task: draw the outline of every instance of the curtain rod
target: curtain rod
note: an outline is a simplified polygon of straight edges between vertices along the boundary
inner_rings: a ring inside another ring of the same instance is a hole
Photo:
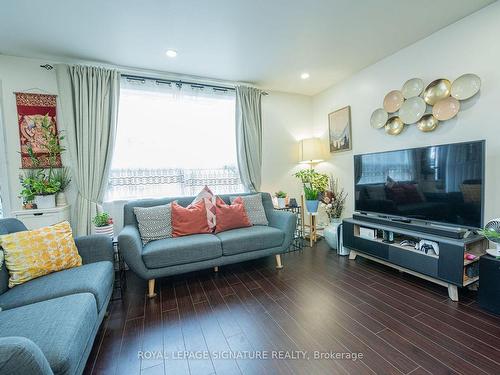
[[[195,86],[212,88],[216,90],[229,90],[234,91],[235,87],[215,85],[201,83],[197,82],[193,82],[178,80],[158,79],[149,77],[133,75],[126,74],[122,74],[121,76],[128,79],[145,81],[146,80],[152,80],[162,83],[187,84]],[[40,65],[41,68],[45,68],[47,70],[52,70],[53,66],[49,64]],[[267,92],[262,91],[262,95],[268,95]]]
[[[208,84],[197,82],[192,82],[180,80],[160,79],[150,77],[140,76],[134,75],[122,74],[122,77],[133,80],[143,81],[148,80],[152,80],[160,83],[177,84],[183,85],[181,84],[191,85],[197,87],[205,87],[212,88],[215,90],[228,90],[235,91],[235,87]],[[262,91],[262,95],[268,95],[267,92]]]

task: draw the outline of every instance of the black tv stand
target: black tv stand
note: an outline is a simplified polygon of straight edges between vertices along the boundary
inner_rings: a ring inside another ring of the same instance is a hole
[[[471,234],[465,238],[454,238],[447,235],[435,234],[435,230],[441,231],[445,229],[384,219],[372,220],[372,216],[356,215],[351,219],[343,219],[343,245],[351,250],[349,258],[354,260],[358,255],[446,287],[450,298],[454,301],[458,300],[458,287],[464,287],[479,281],[479,276],[475,273],[480,257],[486,253],[489,243],[483,236]],[[439,245],[439,253],[426,253],[400,243],[405,240],[417,243],[421,240],[433,241]],[[361,236],[361,228],[372,229],[378,234],[374,238]],[[385,231],[391,233],[394,240],[392,243],[385,242],[381,233]],[[465,260],[465,253],[476,255],[474,260]],[[429,232],[421,230],[430,228]]]
[[[355,213],[353,215],[353,219],[360,220],[376,224],[383,225],[396,226],[403,229],[413,230],[433,235],[458,239],[462,239],[467,231],[466,229],[452,226],[447,226],[442,224],[430,223],[425,221],[394,217],[381,216],[370,214],[363,214]]]
[[[409,219],[399,218],[391,218],[391,221],[396,222],[409,223],[413,222]]]

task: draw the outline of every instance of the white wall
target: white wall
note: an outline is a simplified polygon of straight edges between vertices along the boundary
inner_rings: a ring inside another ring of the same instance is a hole
[[[292,174],[297,165],[298,139],[311,136],[312,102],[311,97],[277,92],[272,92],[263,99],[263,163],[262,190],[272,192],[279,190],[285,190],[295,197],[299,196],[300,187]],[[20,151],[17,121],[17,113],[14,92],[19,91],[41,92],[54,94],[58,94],[55,70],[48,71],[39,67],[48,61],[37,59],[32,59],[0,55],[0,106],[3,111],[3,123],[0,119],[0,135],[4,130],[6,137],[6,150],[0,141],[0,164],[6,155],[8,168],[8,185],[10,193],[10,205],[14,211],[21,207],[21,201],[18,197],[20,189],[18,178],[21,165],[19,151]],[[59,130],[65,130],[62,121],[58,121]],[[70,154],[66,153],[66,159]]]
[[[327,144],[328,113],[347,105],[351,105],[353,147],[352,151],[332,155],[327,163],[322,163],[318,169],[334,172],[349,193],[346,216],[353,213],[353,155],[361,153],[482,139],[486,139],[486,191],[485,220],[500,216],[500,199],[499,195],[500,179],[500,82],[500,44],[497,39],[500,34],[500,3],[495,3],[465,18],[361,71],[347,80],[327,90],[313,98],[314,133],[318,136],[322,136]],[[426,84],[437,78],[446,78],[453,80],[465,72],[478,74],[482,80],[482,87],[480,93],[470,100],[461,103],[462,107],[456,118],[441,124],[437,130],[431,133],[423,133],[410,125],[400,136],[389,136],[382,130],[371,129],[369,121],[371,114],[375,109],[381,107],[384,95],[392,89],[399,89],[406,80],[415,77],[421,77]]]
[[[263,159],[262,182],[261,190],[273,193],[279,190],[283,190],[300,203],[301,186],[292,174],[305,166],[298,165],[298,143],[300,139],[312,137],[312,98],[307,96],[274,92],[270,92],[270,95],[263,98]]]

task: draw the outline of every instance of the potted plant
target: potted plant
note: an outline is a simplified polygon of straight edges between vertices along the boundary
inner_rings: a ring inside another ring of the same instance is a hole
[[[52,177],[48,176],[43,170],[31,170],[24,175],[26,176],[20,176],[22,188],[21,195],[24,206],[34,208],[34,206],[39,209],[55,208],[55,194],[59,191],[60,187],[59,182]]]
[[[328,185],[328,175],[317,172],[313,169],[306,169],[295,173],[295,177],[299,178],[303,185],[304,192],[306,203],[307,211],[312,214],[316,214],[318,210],[319,204],[319,196],[327,189]]]
[[[113,220],[107,212],[101,212],[103,213],[98,213],[93,219],[94,229],[94,233],[97,234],[106,235],[112,238],[114,237],[113,226]]]
[[[275,193],[275,197],[277,198],[278,206],[278,208],[285,208],[286,206],[286,201],[287,193],[280,190],[281,191],[279,191]]]
[[[329,181],[329,189],[323,194],[322,201],[327,215],[331,223],[324,229],[324,235],[326,240],[330,247],[339,251],[339,255],[346,255],[348,254],[341,253],[338,244],[338,230],[342,221],[341,218],[347,196],[343,188],[342,189],[339,185],[338,179],[334,179],[331,175]]]
[[[56,206],[59,207],[68,205],[66,197],[65,191],[71,181],[69,169],[64,167],[54,171],[54,179],[59,182],[60,188],[56,195]]]

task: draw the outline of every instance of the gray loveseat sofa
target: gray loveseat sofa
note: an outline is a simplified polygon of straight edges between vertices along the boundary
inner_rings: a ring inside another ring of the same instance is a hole
[[[296,215],[289,212],[274,210],[270,193],[261,193],[262,201],[269,224],[268,226],[257,225],[252,227],[235,229],[215,234],[199,234],[181,237],[152,241],[143,246],[134,212],[134,207],[150,207],[167,204],[175,200],[182,206],[187,206],[193,201],[194,197],[188,197],[138,200],[129,202],[124,206],[124,228],[118,237],[120,251],[129,267],[142,279],[149,280],[148,291],[148,297],[155,297],[154,287],[156,278],[214,267],[216,272],[220,266],[272,255],[276,255],[277,268],[282,267],[280,254],[287,250],[292,243],[296,226]],[[220,195],[223,200],[228,204],[230,195]],[[243,196],[249,194],[237,194]]]
[[[99,327],[104,317],[112,294],[114,278],[112,242],[108,236],[83,236],[75,240],[83,265],[78,267],[49,274],[8,289],[8,273],[4,264],[0,272],[0,360],[0,374],[33,374],[42,375],[63,374],[67,375],[82,374]],[[17,219],[2,219],[0,223],[0,235],[27,230],[25,226]]]

